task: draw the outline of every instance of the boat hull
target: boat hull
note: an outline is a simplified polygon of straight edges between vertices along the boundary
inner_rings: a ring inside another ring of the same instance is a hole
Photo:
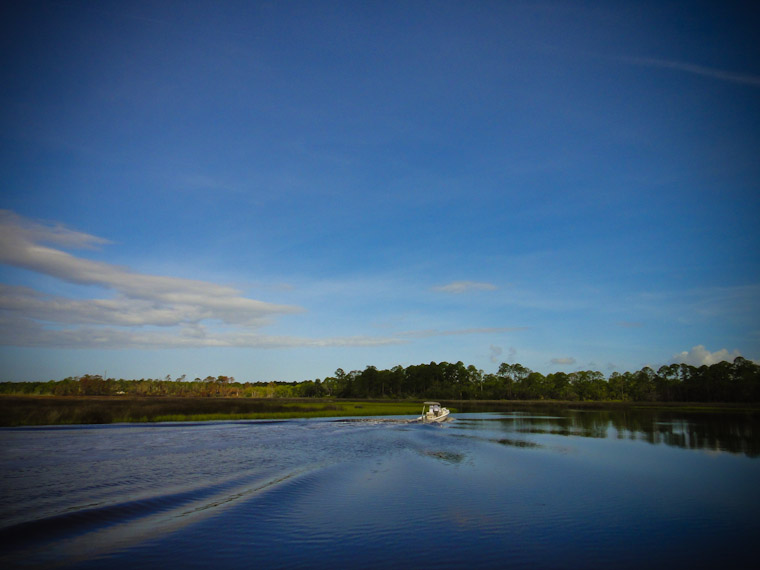
[[[418,420],[424,423],[440,423],[448,420],[450,412],[444,408],[439,415],[434,415],[430,413],[425,414],[419,417]]]

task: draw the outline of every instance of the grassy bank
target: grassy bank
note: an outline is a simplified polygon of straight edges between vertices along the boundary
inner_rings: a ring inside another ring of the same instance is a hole
[[[0,400],[0,427],[44,425],[129,423],[136,422],[197,421],[255,419],[274,419],[330,417],[397,415],[410,415],[419,414],[421,407],[417,402],[405,401],[357,401],[229,398],[148,398],[96,397],[2,396]]]
[[[0,427],[47,425],[96,424],[181,421],[214,421],[229,420],[401,415],[411,417],[420,413],[421,404],[416,401],[376,400],[284,399],[222,398],[118,397],[0,396]],[[468,400],[443,402],[451,409],[460,413],[508,411],[542,408],[548,411],[552,408],[595,409],[665,409],[694,412],[738,412],[760,414],[760,407],[756,404],[592,402],[530,401],[486,401]]]

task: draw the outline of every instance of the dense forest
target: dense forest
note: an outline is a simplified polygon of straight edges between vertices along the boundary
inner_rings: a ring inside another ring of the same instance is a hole
[[[346,373],[340,368],[330,377],[299,382],[239,382],[230,376],[196,378],[189,382],[184,375],[173,381],[169,375],[163,379],[118,380],[97,375],[87,375],[46,382],[0,382],[0,394],[75,396],[120,396],[230,397],[275,398],[279,397],[334,398],[429,398],[453,400],[526,400],[678,402],[760,402],[760,365],[738,356],[734,361],[696,367],[684,364],[673,364],[660,367],[657,371],[647,367],[635,372],[613,373],[608,377],[597,371],[556,372],[544,375],[517,364],[502,363],[495,374],[485,373],[471,365],[447,362],[424,364],[380,370],[372,366]]]

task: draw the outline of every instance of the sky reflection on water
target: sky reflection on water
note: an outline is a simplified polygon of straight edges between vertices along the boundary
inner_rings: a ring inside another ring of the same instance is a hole
[[[486,418],[500,423],[504,431],[512,433],[535,434],[548,434],[597,438],[612,438],[636,440],[696,450],[737,453],[755,457],[760,456],[760,416],[755,413],[682,412],[669,410],[566,410],[563,415],[542,414],[520,411],[496,412],[485,414]],[[466,419],[469,414],[458,414],[459,419]]]
[[[194,568],[331,568],[358,565],[374,568],[434,564],[446,568],[583,568],[613,565],[617,568],[713,567],[719,563],[742,567],[757,557],[760,463],[757,458],[757,422],[749,415],[678,414],[677,412],[554,411],[459,413],[456,421],[438,426],[385,422],[294,421],[278,423],[252,422],[0,430],[3,494],[0,504],[0,563],[11,566],[93,568],[173,567]]]

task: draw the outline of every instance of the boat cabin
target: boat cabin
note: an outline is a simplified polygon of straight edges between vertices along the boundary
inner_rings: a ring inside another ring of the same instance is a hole
[[[449,414],[449,410],[441,406],[441,404],[437,402],[424,402],[421,416],[418,419],[423,422],[440,422],[445,420]]]

